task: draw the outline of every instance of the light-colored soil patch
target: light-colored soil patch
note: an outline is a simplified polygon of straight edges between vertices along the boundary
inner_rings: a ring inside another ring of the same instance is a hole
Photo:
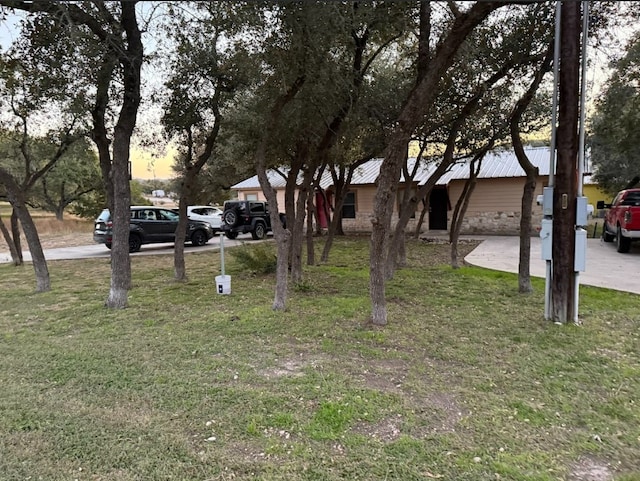
[[[576,462],[572,467],[568,479],[570,481],[613,481],[614,477],[611,471],[607,465],[594,459],[587,457],[583,457]]]
[[[365,435],[375,439],[377,439],[385,443],[389,443],[397,439],[401,435],[402,418],[398,416],[384,419],[379,422],[374,424],[362,422],[355,425],[352,430],[355,433]]]
[[[430,427],[432,432],[440,434],[455,432],[455,428],[462,419],[469,415],[468,411],[460,407],[454,396],[447,393],[434,393],[425,399],[423,407],[433,414],[433,422]]]
[[[408,367],[406,362],[398,359],[389,359],[385,360],[370,361],[363,364],[361,361],[355,361],[351,369],[360,362],[360,370],[351,374],[362,383],[366,388],[388,393],[401,393],[403,384],[406,379],[408,371]]]
[[[267,378],[294,377],[300,377],[304,375],[304,369],[308,367],[315,369],[322,365],[322,359],[306,359],[302,357],[298,359],[292,358],[279,360],[278,364],[274,367],[262,370],[258,373]]]

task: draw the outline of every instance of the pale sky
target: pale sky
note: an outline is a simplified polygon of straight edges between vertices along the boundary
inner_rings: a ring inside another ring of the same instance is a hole
[[[172,170],[173,160],[176,153],[176,149],[169,149],[166,155],[159,158],[154,156],[147,151],[133,147],[130,158],[132,167],[132,177],[135,179],[168,179],[173,177],[174,173]]]

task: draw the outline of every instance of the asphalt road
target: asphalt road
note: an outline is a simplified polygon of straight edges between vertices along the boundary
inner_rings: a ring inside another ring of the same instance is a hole
[[[100,258],[106,258],[110,257],[110,250],[106,248],[104,244],[93,244],[81,246],[49,249],[44,250],[46,261],[57,260],[83,259]],[[172,254],[174,250],[174,243],[160,243],[158,244],[149,244],[143,245],[140,251],[130,255],[137,256],[168,254]],[[211,250],[216,250],[220,248],[220,235],[216,235],[214,238],[210,239],[208,243],[203,246],[197,247],[185,243],[185,254],[193,252],[201,252]],[[238,245],[246,241],[252,241],[250,234],[241,234],[234,241],[224,237],[224,247],[230,247]],[[11,263],[11,257],[8,252],[0,252],[0,263]],[[25,262],[31,261],[30,253],[27,251],[23,253]]]

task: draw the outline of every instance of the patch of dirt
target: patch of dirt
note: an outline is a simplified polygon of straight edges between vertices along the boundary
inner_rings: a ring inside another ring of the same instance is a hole
[[[362,365],[360,372],[352,372],[352,375],[360,380],[367,388],[389,393],[398,393],[402,392],[401,388],[408,371],[408,367],[405,361],[395,359],[389,359],[385,360],[369,361]]]
[[[233,454],[234,462],[247,463],[252,463],[263,462],[270,457],[265,453],[263,449],[256,445],[253,445],[247,442],[231,442],[226,447],[227,451]],[[206,451],[202,451],[198,454],[204,458]],[[233,470],[233,464],[231,468]]]
[[[267,378],[294,377],[300,377],[304,375],[304,368],[309,367],[316,368],[321,365],[322,361],[321,359],[306,359],[302,358],[298,359],[295,358],[291,359],[284,359],[280,360],[278,365],[272,368],[262,370],[258,373]]]
[[[568,481],[613,481],[614,477],[611,471],[607,465],[592,458],[588,457],[583,457],[571,466]]]
[[[401,432],[402,418],[399,416],[384,419],[379,422],[374,424],[363,422],[357,424],[351,429],[354,433],[368,436],[372,438],[377,439],[385,443],[389,443],[395,440],[400,436]]]
[[[422,406],[425,411],[429,411],[431,414],[430,432],[438,434],[450,433],[455,432],[455,428],[462,419],[469,415],[468,411],[460,407],[454,395],[446,393],[433,393],[423,400]]]
[[[435,434],[443,434],[455,432],[457,424],[471,413],[467,410],[461,407],[454,395],[441,392],[433,392],[423,397],[418,396],[410,392],[410,386],[405,386],[406,379],[408,374],[408,366],[406,362],[398,359],[369,361],[361,366],[361,371],[352,372],[352,376],[363,384],[367,388],[393,394],[401,394],[415,407],[415,411],[424,419],[424,426],[409,434],[419,438]],[[385,442],[390,442],[396,439],[401,433],[402,420],[398,418],[388,418],[376,424],[360,423],[354,428],[354,432],[367,435]],[[355,361],[351,366],[356,366]]]

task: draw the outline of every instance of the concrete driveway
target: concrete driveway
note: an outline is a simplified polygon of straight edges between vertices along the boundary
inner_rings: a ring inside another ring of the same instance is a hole
[[[625,254],[617,253],[615,243],[606,243],[599,239],[587,239],[587,248],[586,271],[579,274],[580,284],[607,288],[640,294],[640,242],[632,243],[631,251]],[[517,273],[519,258],[519,237],[496,236],[487,238],[473,251],[464,258],[467,263],[476,266],[502,271]],[[546,278],[546,263],[541,258],[541,242],[539,237],[532,237],[531,244],[530,272],[532,276]]]

